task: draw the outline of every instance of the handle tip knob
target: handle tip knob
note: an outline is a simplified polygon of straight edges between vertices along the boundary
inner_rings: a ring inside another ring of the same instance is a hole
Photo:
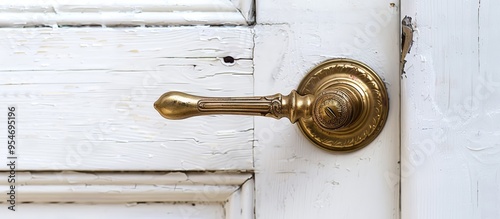
[[[173,91],[169,92],[163,94],[154,104],[154,108],[158,111],[161,116],[167,119],[175,120],[184,119],[199,114],[199,109],[198,111],[197,105],[199,98],[195,96],[180,92]]]

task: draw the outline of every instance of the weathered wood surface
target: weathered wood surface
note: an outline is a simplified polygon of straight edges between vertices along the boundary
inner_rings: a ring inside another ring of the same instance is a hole
[[[56,28],[0,29],[0,56],[2,61],[0,76],[2,115],[6,115],[8,105],[17,107],[18,170],[240,170],[253,169],[253,118],[241,116],[208,116],[176,121],[165,120],[155,111],[152,104],[165,91],[178,90],[198,95],[219,96],[253,95],[253,32],[250,28],[226,27],[181,27],[177,28]],[[231,56],[236,59],[234,63],[223,63],[224,56]],[[7,151],[2,149],[0,162],[6,163]],[[0,131],[7,134],[6,127],[1,126]],[[3,165],[0,169],[9,168]]]

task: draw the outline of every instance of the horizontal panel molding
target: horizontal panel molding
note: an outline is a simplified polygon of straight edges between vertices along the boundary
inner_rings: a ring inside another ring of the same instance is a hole
[[[232,203],[232,207],[239,206],[252,207],[247,204],[239,204],[243,200],[253,201],[253,182],[248,184],[251,188],[242,185],[253,178],[251,173],[203,173],[163,172],[141,173],[93,173],[71,172],[18,172],[16,182],[16,202],[21,203],[88,203],[130,203],[153,202],[213,202]],[[4,203],[9,199],[6,195],[9,191],[9,184],[3,179],[0,183],[1,198],[0,203]],[[8,173],[0,173],[1,178],[7,179]],[[237,194],[239,198],[232,198]]]
[[[188,1],[178,0],[148,0],[144,1],[130,0],[124,0],[120,1],[114,0],[107,1],[89,0],[54,0],[50,1],[40,0],[22,0],[16,1],[0,0],[0,27],[58,26],[102,25],[105,26],[119,26],[166,25],[246,25],[251,24],[254,20],[254,6],[253,0],[192,0]]]

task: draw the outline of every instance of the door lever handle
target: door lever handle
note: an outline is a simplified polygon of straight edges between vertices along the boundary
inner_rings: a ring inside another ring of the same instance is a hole
[[[349,151],[359,149],[369,144],[381,131],[387,118],[389,107],[387,91],[383,82],[373,70],[363,63],[348,59],[332,59],[318,65],[307,74],[296,90],[291,91],[289,95],[276,94],[271,96],[251,97],[201,97],[175,91],[171,91],[164,94],[154,103],[154,107],[165,119],[183,119],[195,116],[218,114],[228,114],[266,116],[278,119],[286,117],[293,123],[297,122],[303,133],[315,144],[325,149],[336,151]]]
[[[300,96],[294,89],[287,97],[281,94],[276,94],[271,96],[251,97],[205,97],[197,96],[175,91],[168,92],[162,95],[158,101],[154,105],[157,110],[165,118],[175,120],[188,118],[194,116],[217,114],[232,114],[243,115],[266,116],[278,119],[285,117],[289,118],[293,124],[300,118],[310,116],[309,110],[314,97],[313,95]]]

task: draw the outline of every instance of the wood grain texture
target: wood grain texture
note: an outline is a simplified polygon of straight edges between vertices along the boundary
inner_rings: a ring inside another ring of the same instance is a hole
[[[415,41],[411,54],[407,55],[406,74],[402,82],[402,217],[411,219],[415,218],[440,219],[444,218],[465,219],[500,218],[500,149],[498,124],[500,120],[500,79],[497,68],[500,31],[496,25],[500,8],[500,3],[491,0],[461,1],[441,1],[419,0],[403,3],[402,15],[412,16],[416,26]]]
[[[252,29],[241,28],[183,27],[179,28],[131,28],[103,29],[99,28],[27,29],[1,29],[0,55],[2,62],[0,69],[1,83],[0,102],[3,107],[0,111],[5,114],[8,105],[15,105],[18,110],[18,146],[19,161],[18,170],[228,170],[252,170],[253,121],[251,117],[231,116],[218,116],[200,117],[179,121],[169,121],[162,118],[151,105],[165,91],[178,90],[198,95],[217,96],[248,96],[253,94],[253,65],[252,61],[253,39]],[[222,62],[224,56],[233,56],[236,60],[231,64]],[[5,162],[7,152],[3,150],[0,162]],[[6,127],[1,127],[0,131],[6,132]]]
[[[126,0],[121,1],[113,0],[108,1],[88,0],[78,0],[74,1],[68,0],[24,0],[16,1],[0,0],[0,26],[7,27],[58,26],[74,26],[91,25],[114,26],[133,26],[156,25],[246,25],[252,21],[253,9],[253,0],[192,0],[188,1],[176,0],[148,0],[144,1]]]
[[[255,117],[255,126],[256,218],[363,218],[392,219],[399,218],[399,83],[398,67],[399,63],[399,6],[397,1],[307,1],[292,1],[268,0],[257,2],[257,14],[255,60],[255,92],[259,95],[279,92],[286,93],[296,88],[308,70],[326,59],[337,57],[346,57],[361,61],[372,67],[383,79],[388,89],[390,100],[389,117],[383,131],[373,143],[358,151],[347,153],[332,153],[320,149],[307,140],[296,125],[290,125],[288,120],[284,119],[278,121]],[[393,180],[388,180],[386,176],[394,176]]]

